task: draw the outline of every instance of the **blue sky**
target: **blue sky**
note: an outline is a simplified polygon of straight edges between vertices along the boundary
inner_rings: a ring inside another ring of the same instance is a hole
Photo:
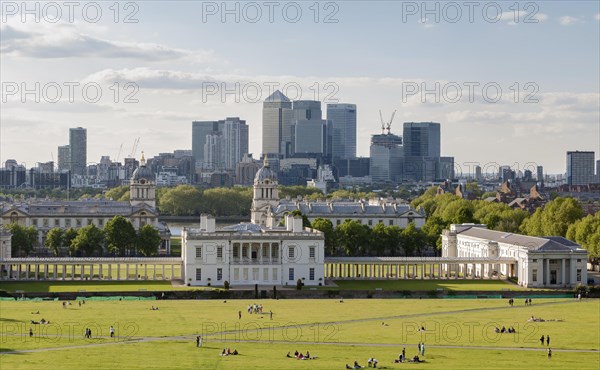
[[[97,162],[102,154],[116,157],[121,142],[127,155],[135,138],[140,137],[140,147],[150,156],[175,149],[191,149],[191,121],[239,116],[250,124],[250,150],[258,157],[261,146],[261,104],[250,93],[256,91],[266,99],[270,82],[302,87],[302,98],[355,103],[358,107],[358,155],[368,156],[370,135],[379,132],[379,108],[386,117],[398,110],[392,130],[399,133],[403,121],[434,121],[442,123],[442,154],[454,156],[458,165],[470,162],[507,164],[522,170],[527,162],[543,165],[549,173],[565,172],[566,150],[595,150],[600,158],[600,6],[598,1],[488,2],[475,2],[472,22],[465,2],[426,2],[430,13],[422,14],[424,2],[360,1],[318,2],[318,19],[315,23],[315,2],[276,2],[272,24],[264,2],[228,2],[229,9],[239,8],[240,23],[230,13],[222,23],[222,2],[178,1],[120,2],[117,23],[112,2],[98,2],[103,12],[95,24],[81,12],[86,3],[78,3],[72,23],[63,7],[61,20],[53,23],[53,9],[41,1],[39,24],[29,14],[23,23],[20,2],[2,2],[1,44],[2,106],[0,113],[0,162],[12,157],[29,165],[56,157],[56,146],[68,143],[68,127],[88,127],[88,161]],[[73,101],[67,101],[65,82],[100,85],[102,98],[95,104],[77,87]],[[34,88],[36,82],[40,82],[41,102],[35,103],[31,95],[23,96],[21,87]],[[292,18],[297,7],[303,11],[296,24],[286,20],[281,11],[285,6]],[[441,91],[424,96],[421,90],[409,95],[408,87],[433,89],[438,82]],[[62,98],[53,104],[53,84],[61,86]],[[239,82],[241,91],[221,97],[222,88],[234,89]],[[263,13],[256,23],[249,22],[257,6]],[[125,95],[135,92],[136,103],[124,103]],[[122,89],[127,81],[135,83],[140,91]],[[131,12],[138,23],[126,23],[123,18]],[[468,83],[475,84],[472,101],[468,100]],[[219,87],[215,95],[207,95],[207,85]],[[119,83],[120,93],[115,102],[114,83]],[[487,84],[493,89],[484,94],[480,88]],[[328,13],[337,23],[323,22]],[[457,85],[463,96],[456,100]],[[502,96],[493,94],[499,86]],[[8,93],[16,85],[20,91]]]

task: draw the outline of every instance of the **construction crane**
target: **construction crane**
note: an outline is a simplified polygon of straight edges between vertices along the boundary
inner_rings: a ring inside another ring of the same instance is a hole
[[[122,151],[123,145],[123,143],[121,143],[120,148],[118,152],[118,155],[116,157],[115,162],[119,162],[119,159]]]
[[[379,110],[381,123],[382,127],[382,134],[384,134],[384,131],[387,130],[387,134],[390,134],[391,128],[392,123],[396,113],[396,110],[393,112],[389,121],[390,122],[384,122],[381,110]]]
[[[140,138],[141,137],[139,137],[135,139],[134,142],[131,152],[129,155],[130,158],[135,158],[135,155],[139,144]]]

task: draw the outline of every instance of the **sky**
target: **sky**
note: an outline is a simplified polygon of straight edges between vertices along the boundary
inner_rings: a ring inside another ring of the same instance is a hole
[[[479,2],[411,1],[263,1],[251,2],[151,1],[41,2],[1,1],[0,74],[2,97],[0,113],[0,163],[13,158],[31,168],[38,162],[57,160],[57,146],[68,144],[69,127],[87,127],[89,163],[96,163],[103,154],[120,160],[131,154],[135,139],[140,138],[136,156],[143,150],[148,157],[178,149],[191,149],[191,121],[239,117],[246,120],[250,133],[250,151],[259,158],[262,146],[262,101],[275,89],[280,89],[291,99],[322,100],[324,113],[326,103],[353,103],[357,105],[357,155],[369,156],[370,136],[381,132],[380,109],[386,121],[396,111],[391,131],[401,135],[403,121],[433,121],[442,124],[442,156],[454,156],[456,173],[468,173],[476,163],[485,169],[507,164],[520,171],[541,164],[549,174],[565,173],[567,150],[591,150],[600,160],[600,1]]]

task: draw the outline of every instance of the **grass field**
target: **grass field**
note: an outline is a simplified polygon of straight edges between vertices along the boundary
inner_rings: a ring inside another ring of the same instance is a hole
[[[165,291],[191,289],[209,289],[211,288],[181,286],[172,284],[171,281],[95,281],[91,282],[73,281],[36,281],[32,282],[28,281],[22,281],[20,282],[7,282],[0,284],[0,289],[12,292],[18,291],[44,293],[48,292],[52,293],[57,292],[110,292],[147,291]]]
[[[125,368],[280,369],[344,369],[344,365],[356,361],[365,366],[368,358],[377,357],[381,369],[421,368],[428,369],[505,369],[527,368],[536,369],[597,369],[600,365],[600,300],[534,299],[533,306],[525,306],[518,302],[511,308],[504,299],[434,300],[427,299],[347,300],[291,300],[261,300],[256,302],[264,305],[264,314],[247,314],[246,307],[255,301],[241,300],[215,301],[88,301],[80,306],[76,303],[63,309],[62,302],[1,301],[0,309],[0,368]],[[426,342],[425,364],[393,364],[404,346],[409,357],[415,356],[417,342]],[[302,361],[286,358],[285,353],[296,350],[310,353],[318,359]],[[540,346],[540,335],[550,335],[554,356],[549,360],[546,355],[547,346]],[[517,334],[495,334],[495,326],[515,327]],[[225,347],[239,350],[240,356],[218,356]],[[50,325],[32,325],[29,321],[43,318],[51,321]],[[195,335],[204,335],[203,348],[195,348]],[[85,327],[92,328],[93,339],[82,338]],[[546,322],[527,323],[531,315],[544,318]],[[111,325],[116,329],[116,338],[110,338],[108,329]],[[152,305],[160,307],[157,311],[149,310]],[[33,329],[33,337],[29,336],[29,327]],[[238,311],[242,311],[242,318],[238,319]]]

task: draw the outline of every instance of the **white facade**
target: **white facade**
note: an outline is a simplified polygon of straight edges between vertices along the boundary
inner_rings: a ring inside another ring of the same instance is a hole
[[[194,286],[222,286],[226,280],[233,285],[295,285],[300,278],[306,286],[317,286],[324,283],[324,235],[319,231],[302,227],[302,219],[298,217],[288,216],[286,220],[286,227],[270,228],[250,223],[245,223],[216,229],[214,217],[202,215],[200,228],[184,229],[182,233],[182,254],[184,269],[184,279],[187,284]]]
[[[442,257],[450,257],[463,258],[467,257],[488,258],[490,263],[478,264],[468,264],[463,272],[477,276],[500,275],[517,277],[519,285],[526,287],[573,287],[579,284],[587,284],[587,251],[576,244],[562,237],[533,237],[498,231],[488,230],[485,225],[466,224],[456,225],[452,224],[450,230],[446,230],[442,235]],[[514,264],[494,263],[496,259],[514,258]]]

